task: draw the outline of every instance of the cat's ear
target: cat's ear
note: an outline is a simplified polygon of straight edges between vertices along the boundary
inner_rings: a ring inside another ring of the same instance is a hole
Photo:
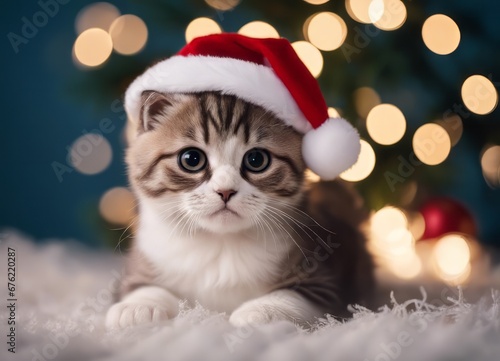
[[[150,90],[142,91],[141,98],[142,103],[140,115],[139,133],[147,132],[156,129],[161,123],[165,122],[175,105],[179,104],[185,97],[180,94],[166,94]]]

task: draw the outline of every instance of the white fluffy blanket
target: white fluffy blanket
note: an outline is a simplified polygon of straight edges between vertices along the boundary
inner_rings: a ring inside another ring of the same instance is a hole
[[[500,360],[500,292],[488,289],[482,293],[483,297],[473,303],[467,302],[462,293],[454,289],[450,292],[437,291],[432,298],[424,292],[416,299],[401,298],[396,289],[397,299],[384,294],[387,305],[375,311],[353,307],[354,317],[342,323],[329,318],[320,320],[308,330],[304,330],[287,321],[258,327],[235,328],[229,324],[227,315],[214,313],[199,307],[183,310],[177,318],[161,324],[135,328],[116,333],[107,333],[103,326],[104,313],[111,302],[111,295],[121,271],[120,255],[90,251],[72,242],[50,242],[40,246],[17,234],[3,234],[0,246],[2,307],[0,312],[1,360],[179,360],[330,360],[368,360],[372,361],[405,360],[429,361],[434,360]],[[7,306],[7,247],[14,247],[16,254],[15,307],[15,355],[8,351],[9,318],[12,314]],[[446,298],[447,305],[429,302],[437,297]]]

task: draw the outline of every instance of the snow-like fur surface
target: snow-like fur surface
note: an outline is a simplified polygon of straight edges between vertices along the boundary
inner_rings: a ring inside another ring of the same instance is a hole
[[[2,234],[0,247],[1,271],[2,280],[6,280],[7,246],[16,249],[17,342],[15,355],[7,352],[6,341],[8,312],[4,306],[0,312],[1,333],[3,338],[0,353],[1,360],[198,360],[341,360],[476,360],[498,360],[500,353],[500,292],[488,290],[482,299],[473,303],[468,303],[460,292],[453,292],[442,301],[449,305],[438,305],[428,302],[443,294],[442,289],[434,291],[434,295],[423,292],[419,299],[396,299],[383,294],[388,304],[375,312],[354,307],[354,318],[343,323],[328,317],[319,321],[309,330],[303,330],[288,322],[273,323],[265,326],[236,328],[229,324],[227,315],[215,313],[199,307],[188,309],[181,304],[181,314],[175,319],[160,324],[143,326],[116,332],[106,332],[104,328],[104,314],[111,302],[110,294],[117,286],[117,279],[121,273],[120,255],[90,251],[72,242],[50,242],[38,247],[25,238],[15,234]],[[5,300],[7,291],[4,285],[2,296]]]

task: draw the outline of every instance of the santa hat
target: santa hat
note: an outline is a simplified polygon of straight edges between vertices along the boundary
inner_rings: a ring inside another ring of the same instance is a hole
[[[286,124],[304,134],[302,152],[306,165],[324,180],[331,180],[352,166],[357,160],[360,149],[359,135],[349,122],[341,118],[329,118],[328,109],[317,82],[295,52],[287,39],[257,39],[230,33],[225,33],[196,38],[184,47],[178,54],[160,62],[149,68],[130,85],[125,94],[125,106],[130,120],[138,122],[141,106],[141,95],[143,91],[150,90],[167,93],[177,92],[188,93],[207,91],[219,91],[224,94],[233,95],[271,111]]]

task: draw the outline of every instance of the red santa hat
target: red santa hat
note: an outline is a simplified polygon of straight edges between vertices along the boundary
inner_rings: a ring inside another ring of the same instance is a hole
[[[141,95],[144,90],[152,90],[167,93],[176,92],[189,93],[207,91],[216,91],[236,96],[251,103],[258,105],[272,112],[285,123],[304,135],[302,149],[302,154],[307,166],[324,180],[331,180],[352,166],[357,160],[360,149],[359,135],[350,123],[341,118],[329,118],[328,109],[318,84],[316,80],[299,58],[287,39],[257,39],[230,33],[225,33],[195,38],[177,54],[152,66],[132,82],[125,94],[125,105],[129,118],[133,121],[138,121],[141,107]]]

